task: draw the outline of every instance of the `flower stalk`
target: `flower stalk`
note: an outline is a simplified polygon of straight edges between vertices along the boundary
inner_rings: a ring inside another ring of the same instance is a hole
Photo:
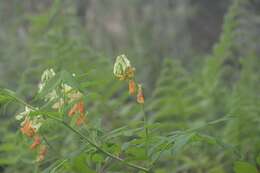
[[[118,161],[127,166],[138,170],[141,171],[148,173],[150,172],[149,169],[146,168],[136,164],[132,163],[130,163],[119,157],[103,149],[99,146],[96,144],[86,136],[81,133],[75,129],[71,126],[61,119],[54,117],[50,115],[45,115],[48,117],[62,124],[77,135],[88,143],[95,148],[100,152],[109,157],[117,161]],[[14,96],[13,96],[19,103],[25,106],[27,106],[31,108],[31,109],[35,111],[40,111],[38,110],[24,101]],[[42,158],[46,153],[46,148],[42,148],[41,155],[40,153],[40,158],[37,159],[42,159]]]

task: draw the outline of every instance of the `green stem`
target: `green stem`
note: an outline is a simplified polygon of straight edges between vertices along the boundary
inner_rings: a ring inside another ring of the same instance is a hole
[[[100,152],[106,155],[111,158],[120,162],[123,163],[128,166],[145,172],[149,172],[149,170],[148,169],[138,165],[131,163],[127,162],[123,159],[111,153],[106,151],[90,140],[89,138],[82,134],[71,126],[65,122],[64,121],[52,116],[47,115],[48,117],[61,123],[66,127],[79,136],[83,139],[88,143],[94,147]]]
[[[143,114],[144,118],[144,122],[145,136],[145,147],[146,157],[148,161],[149,159],[148,155],[149,143],[149,130],[147,126],[148,124],[147,120],[147,116],[144,108],[144,104],[142,104],[141,107]]]
[[[89,138],[85,136],[75,129],[65,122],[62,121],[62,124],[72,131],[83,139],[98,150],[100,152],[104,154],[113,159],[123,163],[128,166],[145,172],[149,172],[149,170],[148,169],[138,165],[131,163],[127,162],[123,159],[111,153],[106,151],[99,146],[95,144],[95,143],[88,139]]]
[[[144,172],[148,173],[150,172],[149,169],[146,168],[135,164],[134,163],[130,163],[119,157],[103,149],[99,146],[93,142],[86,136],[82,134],[78,131],[62,120],[58,118],[49,115],[45,115],[52,119],[61,123],[66,127],[79,136],[83,139],[88,143],[94,147],[100,152],[115,160],[116,160],[128,166]],[[19,103],[30,108],[35,111],[40,111],[38,110],[21,99],[17,97],[12,94],[11,96],[16,99]]]

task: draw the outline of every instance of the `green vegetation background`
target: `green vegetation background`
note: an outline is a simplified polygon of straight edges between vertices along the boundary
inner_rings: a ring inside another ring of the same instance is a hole
[[[115,0],[108,1],[80,0],[75,1],[65,0],[34,0],[30,1],[12,0],[1,0],[0,5],[0,86],[10,88],[18,92],[21,97],[29,101],[34,97],[41,74],[44,69],[51,67],[57,70],[66,69],[72,73],[86,74],[82,81],[86,81],[86,87],[90,93],[95,93],[89,97],[88,109],[90,117],[94,117],[96,122],[93,127],[111,130],[133,121],[142,119],[138,109],[128,95],[126,85],[114,80],[112,72],[113,64],[116,56],[123,53],[127,55],[137,70],[137,77],[139,81],[143,81],[146,99],[146,109],[151,123],[160,122],[164,132],[168,132],[199,128],[207,122],[229,116],[234,118],[222,123],[200,130],[205,136],[196,136],[204,139],[208,142],[195,142],[172,155],[165,153],[156,168],[155,173],[166,173],[170,172],[183,173],[227,173],[231,172],[240,173],[255,173],[260,166],[260,25],[260,2],[256,0],[222,0],[214,1],[198,0],[194,1],[190,0],[133,0],[129,1]],[[19,133],[19,123],[14,119],[15,115],[20,108],[9,104],[5,105],[0,104],[0,172],[8,173],[49,172],[94,172],[93,163],[101,162],[102,158],[77,153],[77,149],[81,142],[59,128],[50,126],[50,132],[60,130],[58,134],[52,136],[50,140],[57,149],[46,163],[39,165],[32,163],[33,154],[28,151],[25,139]],[[68,162],[63,163],[55,152],[60,154],[73,153]],[[116,165],[110,169],[125,173],[129,170]],[[51,166],[60,164],[64,165],[54,170]],[[87,167],[89,160],[94,162]],[[208,136],[215,136],[211,141]],[[132,153],[139,153],[138,149]]]

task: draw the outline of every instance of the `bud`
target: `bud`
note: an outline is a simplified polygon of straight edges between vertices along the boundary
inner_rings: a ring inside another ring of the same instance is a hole
[[[38,87],[39,87],[39,92],[41,92],[45,86],[47,81],[48,81],[56,75],[55,71],[51,68],[52,69],[46,69],[43,73],[41,77],[41,80]]]
[[[32,150],[36,148],[37,148],[37,145],[38,147],[41,143],[41,139],[39,135],[36,135],[34,138],[34,142],[33,143],[30,147]]]
[[[115,65],[114,63],[114,68],[113,72],[117,79],[118,78],[120,80],[125,80],[132,79],[134,76],[135,68],[132,67],[130,63],[130,62],[125,55],[121,55],[117,57],[116,60]]]
[[[130,80],[129,83],[129,94],[133,96],[135,93],[135,89],[136,85],[134,80]]]
[[[28,115],[29,115],[32,110],[28,107],[26,105],[25,110],[26,111],[19,113],[20,114],[16,115],[16,119],[20,121],[21,120],[22,120]]]
[[[144,104],[144,100],[145,102],[144,97],[142,86],[142,85],[139,84],[138,87],[137,102],[140,104]]]
[[[42,145],[39,152],[37,159],[38,162],[43,161],[47,153],[47,147],[44,145]]]

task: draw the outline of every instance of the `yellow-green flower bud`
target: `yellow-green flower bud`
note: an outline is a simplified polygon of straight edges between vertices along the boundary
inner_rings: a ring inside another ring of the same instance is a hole
[[[128,80],[133,78],[134,76],[134,74],[135,68],[132,67],[130,62],[125,55],[121,55],[116,58],[116,61],[114,65],[114,71],[113,71],[115,76],[116,76],[117,79],[122,80]]]

